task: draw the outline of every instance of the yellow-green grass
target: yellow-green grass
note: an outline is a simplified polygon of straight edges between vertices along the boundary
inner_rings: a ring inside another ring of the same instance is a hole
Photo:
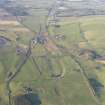
[[[69,105],[71,102],[71,105],[79,104],[82,105],[96,105],[96,104],[93,98],[91,98],[92,96],[90,92],[81,75],[81,73],[76,71],[78,69],[79,69],[78,65],[70,58],[72,57],[64,57],[60,60],[63,60],[65,66],[66,72],[66,73],[63,79],[59,80],[53,79],[51,77],[51,73],[54,72],[50,70],[48,66],[48,62],[43,58],[37,58],[36,60],[42,71],[42,73],[41,77],[37,69],[30,58],[26,64],[23,67],[21,71],[12,82],[11,84],[12,94],[13,96],[22,93],[24,93],[23,88],[24,86],[28,86],[33,88],[33,90],[37,90],[43,102],[43,104],[46,104],[46,101],[48,104],[57,105],[62,105],[60,104]],[[11,52],[8,58],[8,56],[3,57],[4,60],[9,59],[9,62],[4,65],[6,66],[11,65],[7,71],[7,72],[10,71],[15,72],[16,68],[15,70],[14,64],[15,66],[17,61],[18,64],[19,55],[18,57],[14,52]],[[7,91],[5,86],[5,82],[2,82],[0,83],[1,89],[0,94],[2,99],[6,101],[8,100],[8,98],[5,92]],[[2,73],[1,74],[1,78],[3,78],[3,81],[5,81],[6,73],[5,76],[3,74],[3,66],[1,63],[0,67],[1,65],[0,69]],[[60,69],[60,65],[53,65],[54,67],[54,69]],[[55,91],[55,87],[57,88],[58,92],[57,94]],[[56,63],[56,59],[55,57],[55,62],[53,63]],[[54,59],[54,58],[49,57],[51,58],[49,59]],[[75,98],[75,97],[77,97],[76,101]],[[2,88],[3,85],[3,90]],[[3,56],[2,54],[1,56]],[[84,98],[84,102],[83,100]],[[34,54],[35,56],[35,53]]]
[[[84,30],[85,36],[85,37],[92,46],[98,51],[102,53],[102,50],[104,54],[104,49],[105,43],[104,45],[105,35],[105,26],[104,21],[105,23],[105,17],[95,17],[97,18],[93,17],[95,18],[88,18],[90,19],[87,18],[82,20],[81,18],[82,29]]]
[[[66,72],[64,76],[65,77],[60,80],[50,78],[52,71],[53,73],[52,69],[49,69],[48,62],[45,58],[36,58],[37,62],[40,67],[42,71],[42,75],[41,77],[37,69],[33,63],[31,59],[29,59],[27,63],[24,66],[21,71],[17,76],[12,82],[11,84],[11,88],[13,91],[12,95],[15,95],[19,93],[23,92],[23,86],[28,86],[33,88],[33,90],[37,90],[40,96],[42,101],[42,105],[96,105],[96,103],[93,96],[89,90],[89,89],[82,76],[78,69],[80,69],[80,68],[72,58],[67,56],[68,57],[62,57],[61,60],[63,61]],[[92,16],[88,17],[69,19],[65,23],[64,21],[60,23],[61,27],[55,29],[51,26],[49,30],[51,35],[53,36],[58,34],[65,35],[65,39],[63,40],[58,40],[54,39],[55,43],[64,46],[68,48],[73,48],[77,46],[83,41],[87,45],[82,47],[85,48],[91,48],[91,47],[99,53],[104,55],[105,53],[104,49],[105,43],[104,45],[105,35],[104,29],[105,27],[105,17],[103,16],[95,16],[91,17]],[[93,60],[89,60],[82,58],[79,59],[79,60],[83,67],[84,67],[89,78],[97,78],[104,85],[105,85],[104,80],[105,74],[104,76],[104,71],[105,67],[103,65],[98,65],[102,67],[97,70],[96,71],[96,67],[98,64]],[[32,13],[29,13],[35,15],[31,17],[26,17],[23,23],[33,30],[38,32],[39,30],[39,23],[44,24],[45,19],[46,18],[42,16],[42,13],[39,13],[33,10],[29,11]],[[59,72],[58,71],[61,67],[58,63],[57,65],[57,60],[59,60],[59,58],[53,58],[49,55],[48,54],[49,59],[52,59],[54,73]],[[33,49],[33,56],[40,55],[46,52],[42,46],[38,46]],[[29,37],[26,38],[25,35],[21,37],[21,43],[27,43]],[[103,90],[103,94],[101,94],[101,103],[104,105],[105,95]],[[81,27],[84,33],[85,40],[84,39],[80,32],[79,22],[81,22]],[[32,0],[28,2],[28,5],[34,6],[38,3],[36,3]],[[16,61],[17,63],[18,56],[13,54],[14,60],[13,59],[14,65]],[[56,92],[54,91],[55,87],[60,91]],[[26,0],[20,0],[23,2],[21,3],[26,3]],[[3,68],[1,64],[1,71],[3,71]],[[15,71],[15,68],[11,70]],[[5,96],[2,97],[5,99]],[[87,40],[89,42],[85,42]],[[18,3],[20,3],[19,0]],[[78,56],[78,55],[79,54],[75,55]],[[41,20],[40,22],[38,21]]]
[[[92,97],[91,99],[92,95],[89,90],[86,84],[85,83],[84,79],[82,78],[81,73],[76,71],[78,69],[79,69],[78,65],[75,64],[75,62],[69,57],[65,57],[61,59],[65,62],[64,63],[66,69],[66,73],[63,79],[60,80],[54,79],[51,78],[51,74],[52,72],[48,67],[46,63],[48,63],[43,59],[37,61],[39,61],[38,64],[40,67],[40,68],[44,68],[42,70],[43,73],[41,77],[39,74],[39,73],[30,60],[28,61],[22,69],[21,71],[13,81],[16,85],[21,84],[19,87],[19,88],[25,86],[30,86],[35,90],[37,90],[39,94],[42,99],[42,100],[46,101],[51,104],[58,105],[64,104],[65,105],[69,105],[71,102],[71,105],[79,104],[82,105],[86,105],[91,104],[89,105],[94,105],[96,104],[93,98]],[[22,89],[17,89],[17,93],[23,91]],[[58,95],[55,91],[55,89],[56,87],[58,91]],[[61,68],[58,65],[57,69]],[[76,101],[75,98],[75,97],[77,97]],[[16,87],[12,87],[10,88],[14,88]],[[14,93],[13,91],[14,95],[15,95],[15,91]],[[75,65],[75,67],[74,68],[74,63]],[[56,100],[60,99],[59,100],[59,101]],[[24,77],[23,75],[24,73]],[[14,89],[12,90],[14,91]],[[84,98],[84,102],[83,100]],[[34,78],[31,78],[32,77]]]
[[[48,55],[49,59],[51,59],[53,66],[54,71],[53,72],[51,68],[49,68],[48,61],[43,57],[39,57],[41,58],[36,57],[37,64],[38,64],[42,71],[42,75],[39,74],[38,70],[32,61],[31,57],[21,70],[21,71],[12,82],[11,84],[12,94],[13,96],[24,92],[22,87],[27,86],[32,87],[34,91],[37,90],[40,96],[42,101],[42,105],[91,105],[96,105],[96,103],[87,85],[86,84],[84,79],[78,69],[80,69],[80,68],[72,58],[67,56],[68,57],[63,57],[63,53],[61,58],[59,58],[63,61],[66,71],[64,76],[65,77],[60,80],[61,79],[52,79],[51,76],[52,73],[58,73],[61,68],[61,67],[57,62],[58,58],[54,58],[50,55]],[[95,23],[98,21],[96,21],[92,23],[93,20],[87,18],[87,20],[79,20],[77,23],[67,24],[62,24],[60,28],[56,29],[55,32],[51,32],[52,37],[53,36],[57,34],[65,35],[65,39],[63,40],[54,40],[56,43],[64,46],[68,48],[72,48],[80,43],[80,41],[84,41],[80,33],[79,25],[78,22],[81,21],[82,25],[82,29],[85,31],[85,35],[90,32],[91,33],[92,32],[91,36],[90,37],[86,37],[86,39],[88,39],[90,44],[95,48],[97,48],[98,47],[93,45],[96,43],[100,49],[101,47],[102,49],[102,45],[97,44],[105,38],[99,38],[99,33],[104,34],[104,24],[102,29],[100,27],[102,23],[102,22]],[[20,60],[23,60],[19,57],[20,56],[15,54],[15,50],[14,46],[12,52],[8,53],[9,55],[4,57],[2,52],[0,55],[5,62],[5,68],[6,66],[10,69],[7,70],[10,71],[16,72],[15,65],[19,63]],[[94,77],[96,74],[98,77],[98,79],[104,83],[104,75],[100,73],[98,74],[95,69],[96,64],[95,62],[90,60],[88,61],[81,58],[81,62],[89,76],[90,77]],[[7,96],[5,96],[5,91],[7,90],[3,90],[1,89],[2,87],[6,88],[5,87],[4,83],[6,74],[4,73],[4,69],[2,63],[0,65],[0,73],[2,80],[0,84],[0,92],[1,97],[5,100],[7,100]],[[46,51],[43,47],[38,45],[37,47],[33,48],[33,55],[34,57],[40,55],[42,55],[46,53]],[[22,33],[21,41],[20,42],[24,44],[25,43],[27,44],[29,40],[28,39],[32,36],[27,37],[26,38],[25,33]],[[25,24],[30,24],[30,27],[34,28],[34,24],[32,24],[29,21]],[[55,88],[57,88],[58,91],[59,92],[55,92]],[[11,33],[10,36],[8,35],[11,39]],[[103,45],[103,46],[105,45],[102,41]],[[92,28],[95,27],[96,25],[96,28]],[[36,24],[35,27],[37,27]],[[51,29],[53,29],[52,26]],[[90,25],[89,23],[90,20]]]
[[[78,22],[76,23],[72,23],[61,25],[61,27],[60,28],[56,28],[56,29],[52,27],[53,32],[52,33],[50,28],[51,35],[53,36],[53,37],[57,35],[64,35],[65,37],[65,39],[63,40],[57,40],[56,38],[54,39],[57,45],[58,44],[64,46],[68,48],[72,48],[73,46],[78,45],[79,42],[82,41],[83,41],[83,39],[80,34],[80,30],[79,27]]]
[[[51,35],[54,35],[55,33],[60,34],[62,35],[62,33],[67,36],[65,37],[68,38],[62,41],[57,40],[56,43],[67,47],[69,48],[72,47],[73,44],[77,44],[78,42],[79,46],[82,42],[89,45],[87,46],[88,45],[84,45],[81,47],[85,49],[88,48],[92,49],[101,55],[105,55],[104,47],[105,45],[104,40],[105,42],[105,18],[104,16],[100,17],[102,16],[97,17],[99,16],[94,17],[94,16],[92,17],[87,17],[79,18],[78,20],[71,24],[69,23],[63,25],[63,24],[62,22],[61,27],[55,30],[55,32],[54,34],[53,32],[54,28],[51,27],[50,29]],[[80,61],[85,69],[87,73],[89,79],[90,78],[97,78],[98,81],[104,85],[105,85],[104,80],[105,77],[104,72],[105,67],[99,63],[97,63],[93,60],[87,60],[83,58],[79,58],[81,59]],[[105,91],[103,90],[101,94],[101,95],[100,99],[103,105],[104,105],[105,102],[104,101]],[[79,21],[81,24],[81,28],[83,31],[84,38],[81,36],[79,28]],[[96,69],[97,65],[100,68]],[[85,41],[86,39],[88,41]],[[84,39],[85,37],[85,40]]]

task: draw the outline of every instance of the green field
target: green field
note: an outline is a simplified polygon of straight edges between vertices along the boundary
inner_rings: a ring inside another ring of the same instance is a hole
[[[7,25],[1,25],[0,28],[6,29],[6,31],[0,31],[0,35],[10,39],[11,41],[9,46],[4,47],[0,47],[0,105],[9,105],[9,90],[7,85],[7,81],[10,76],[16,73],[19,64],[23,61],[25,57],[24,53],[28,48],[29,42],[32,37],[37,35],[40,29],[39,29],[41,24],[42,31],[41,29],[42,34],[47,31],[49,32],[48,36],[49,40],[53,43],[52,47],[52,49],[48,50],[45,45],[41,44],[35,45],[37,46],[32,47],[32,53],[31,55],[20,70],[14,77],[11,81],[9,85],[11,92],[11,97],[12,105],[35,105],[35,103],[30,104],[24,99],[23,95],[27,95],[27,87],[32,89],[32,93],[38,95],[42,105],[105,105],[105,70],[104,72],[105,66],[105,42],[104,44],[105,38],[105,16],[99,16],[69,17],[65,17],[58,22],[58,27],[50,25],[48,29],[49,30],[45,30],[46,16],[48,12],[47,10],[54,0],[52,1],[43,1],[41,2],[47,5],[41,5],[39,1],[37,3],[32,0],[29,2],[25,0],[20,0],[15,3],[20,4],[28,5],[28,11],[30,15],[24,17],[20,24],[16,25],[11,24]],[[23,52],[17,55],[17,49],[19,46]],[[56,38],[57,35],[64,36],[64,38]],[[57,45],[57,50],[54,50],[53,45]],[[32,101],[35,100],[31,94],[30,98]],[[37,11],[33,8],[29,7],[34,7],[39,8]],[[98,59],[98,57],[104,59]]]
[[[45,57],[36,57],[36,59],[37,63],[42,71],[41,70],[42,74],[41,76],[39,72],[32,61],[31,57],[26,64],[24,66],[21,71],[15,78],[11,83],[12,95],[13,96],[19,95],[20,94],[24,94],[24,88],[22,87],[28,86],[26,87],[30,86],[33,90],[34,91],[38,93],[42,102],[42,105],[97,105],[98,102],[103,104],[104,105],[104,100],[105,94],[104,88],[102,88],[99,94],[101,95],[97,96],[94,96],[90,88],[94,89],[87,79],[87,78],[84,78],[80,71],[81,68],[75,60],[69,55],[65,56],[65,52],[63,53],[62,53],[60,58],[58,57],[53,57],[55,56],[49,53],[48,57],[51,61],[53,68],[49,67],[49,64]],[[94,78],[98,81],[104,85],[105,85],[105,83],[104,76],[105,78],[104,71],[105,67],[104,64],[97,63],[94,59],[87,59],[85,55],[83,56],[85,57],[79,56],[80,51],[83,49],[90,49],[103,56],[104,56],[105,52],[104,51],[104,30],[105,26],[104,21],[105,21],[104,17],[83,17],[85,18],[78,18],[78,21],[72,20],[74,22],[69,22],[64,24],[61,22],[62,23],[60,27],[55,29],[51,26],[49,29],[50,31],[50,35],[53,36],[59,34],[61,34],[65,35],[65,39],[61,40],[53,39],[57,45],[62,45],[62,46],[67,48],[75,57],[80,63],[85,70],[86,74],[87,73],[88,79],[93,78]],[[8,72],[10,71],[15,72],[15,68],[17,63],[23,58],[19,55],[16,55],[15,52],[16,48],[15,44],[12,44],[9,48],[5,48],[0,50],[0,57],[1,61],[0,68],[0,97],[2,101],[0,101],[0,105],[3,105],[3,103],[8,102],[7,91],[5,85],[5,78]],[[59,73],[62,66],[57,63],[61,59],[63,63],[66,71],[65,72],[64,78],[61,79],[51,78],[52,73]],[[40,56],[44,54],[46,54],[46,50],[44,50],[43,46],[37,46],[39,47],[33,49],[33,56]],[[28,41],[28,38],[27,38],[22,34],[20,43],[25,44],[27,45]],[[81,27],[84,33],[84,37],[81,35],[80,30],[79,23],[81,23]],[[79,46],[80,42],[84,42],[85,46]],[[85,36],[86,40],[83,40]],[[13,43],[17,43],[14,40]],[[97,69],[96,66],[100,66]],[[27,25],[31,26],[29,25],[27,21]],[[10,36],[7,37],[11,37],[11,33]],[[3,55],[6,54],[6,56]],[[57,51],[55,54],[56,55]]]

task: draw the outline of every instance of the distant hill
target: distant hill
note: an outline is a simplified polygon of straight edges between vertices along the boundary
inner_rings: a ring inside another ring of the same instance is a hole
[[[72,16],[81,16],[96,15],[105,15],[105,0],[65,0],[64,3],[64,5],[62,5],[68,9],[63,10],[59,10],[59,16],[69,16],[67,17]]]

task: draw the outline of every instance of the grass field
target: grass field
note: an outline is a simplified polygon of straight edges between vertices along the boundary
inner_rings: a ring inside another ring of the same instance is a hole
[[[57,58],[50,57],[51,56],[52,56],[50,53],[49,57],[53,60],[51,60],[53,64],[53,69],[49,69],[49,65],[45,58],[36,58],[38,64],[42,71],[42,75],[40,75],[37,69],[33,63],[31,57],[28,61],[24,66],[21,71],[13,81],[11,84],[12,94],[13,96],[24,93],[24,86],[31,86],[35,92],[37,90],[39,94],[42,101],[42,105],[62,105],[60,104],[67,105],[96,105],[96,103],[93,96],[88,87],[87,84],[79,71],[78,71],[80,68],[72,58],[67,56],[68,57],[63,56],[63,53],[61,58]],[[92,18],[93,20],[87,18],[82,21],[82,19],[78,20],[77,22],[65,24],[63,25],[62,23],[61,27],[55,30],[51,27],[50,31],[51,30],[53,29],[56,33],[51,33],[51,35],[62,34],[66,36],[64,40],[59,40],[61,41],[56,40],[55,39],[56,43],[68,48],[69,49],[74,49],[74,50],[77,55],[78,49],[75,48],[77,48],[79,43],[84,40],[81,35],[80,33],[79,26],[78,22],[80,21],[82,23],[82,27],[86,36],[85,36],[91,45],[95,50],[101,54],[100,50],[102,46],[98,44],[98,40],[103,40],[104,36],[100,36],[103,37],[99,39],[98,37],[97,28],[98,28],[103,24],[99,22],[99,21],[103,21],[102,20],[100,16],[97,23],[97,21],[94,22],[94,18]],[[103,84],[104,84],[104,66],[103,66],[98,70],[94,69],[97,64],[95,61],[87,60],[84,58],[80,58],[79,56],[80,61],[86,70],[88,74],[89,78],[96,77],[97,77],[99,81]],[[12,70],[14,73],[15,68],[16,62],[19,63],[17,62],[21,59],[18,54],[17,56],[15,53],[15,47],[11,48],[11,53],[8,53],[8,55],[2,58],[2,62],[4,60],[5,67],[7,66],[7,68],[11,68],[10,71]],[[51,78],[51,74],[54,72],[59,74],[60,66],[61,65],[56,65],[57,59],[61,59],[63,61],[66,72],[63,79],[58,80],[54,79]],[[2,95],[1,98],[3,98],[6,102],[7,98],[6,93],[4,95],[5,88],[2,91],[2,87],[5,87],[5,83],[4,82],[5,78],[4,74],[5,75],[4,71],[6,70],[6,73],[9,69],[4,68],[1,61],[1,68],[0,66],[1,74],[1,90],[0,94]],[[36,51],[39,55],[43,55],[45,51],[40,47],[33,49],[33,55],[36,56]],[[96,32],[90,34],[92,34],[95,38],[93,42],[86,33],[87,33],[95,31],[96,29]],[[22,34],[22,41],[23,39],[27,42],[29,40],[25,39],[25,35]],[[99,100],[103,100],[104,95],[102,92],[102,98],[99,98]],[[97,43],[98,47],[93,45],[95,44],[93,43]],[[103,30],[101,28],[99,31]],[[94,28],[91,26],[95,26]],[[89,46],[85,48],[89,48]],[[89,23],[90,20],[90,25]],[[93,25],[96,24],[98,25]],[[9,59],[7,60],[4,59]]]
[[[12,93],[11,92],[12,97],[27,93],[23,87],[28,87],[32,88],[33,92],[38,93],[43,105],[105,105],[105,79],[104,81],[105,75],[105,64],[97,62],[95,58],[92,55],[92,51],[104,58],[105,54],[105,47],[104,49],[105,43],[104,44],[105,36],[105,16],[89,16],[89,17],[67,18],[62,19],[59,23],[61,27],[56,27],[50,26],[49,29],[50,36],[56,45],[61,47],[62,51],[59,49],[60,55],[56,50],[52,51],[55,53],[48,52],[43,45],[38,45],[32,49],[32,56],[28,60],[21,70],[16,76],[11,83],[10,86]],[[45,28],[44,24],[45,18],[42,14],[47,14],[45,10],[37,11],[33,9],[29,9],[29,11],[32,16],[26,16],[22,22],[22,23],[26,25],[29,29],[28,29],[16,21],[12,23],[5,22],[0,24],[0,28],[7,30],[5,31],[0,31],[0,35],[7,37],[11,40],[11,46],[0,48],[0,105],[8,105],[8,92],[6,86],[6,78],[9,72],[15,73],[17,67],[19,62],[23,60],[23,55],[16,54],[16,50],[17,44],[23,48],[27,48],[29,41],[36,33],[33,33],[31,30],[38,32],[40,27],[39,20],[41,25],[42,23],[42,28]],[[56,74],[57,76],[61,71],[63,67],[64,71],[65,69],[63,78],[52,78],[52,75]],[[57,35],[62,35],[66,37],[63,39],[58,39],[54,37]],[[29,5],[34,8],[37,3],[33,3]],[[35,57],[36,65],[33,61],[32,57]],[[48,7],[53,2],[47,2]],[[26,3],[26,0],[21,0],[22,3]],[[84,50],[86,54],[80,54]],[[69,55],[66,51],[66,48],[70,53]],[[39,6],[43,9],[43,4]],[[20,3],[17,1],[18,5]],[[19,38],[17,41],[17,36]],[[46,3],[45,1],[42,2]]]

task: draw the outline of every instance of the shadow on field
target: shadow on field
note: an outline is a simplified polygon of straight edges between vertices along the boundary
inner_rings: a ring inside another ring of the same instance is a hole
[[[16,96],[14,96],[13,99],[12,105],[41,105],[41,101],[38,95],[39,94],[29,93],[27,94]]]
[[[97,79],[93,78],[90,78],[89,80],[90,84],[94,90],[95,94],[95,95],[100,96],[101,93],[104,86],[104,85],[100,83]]]

